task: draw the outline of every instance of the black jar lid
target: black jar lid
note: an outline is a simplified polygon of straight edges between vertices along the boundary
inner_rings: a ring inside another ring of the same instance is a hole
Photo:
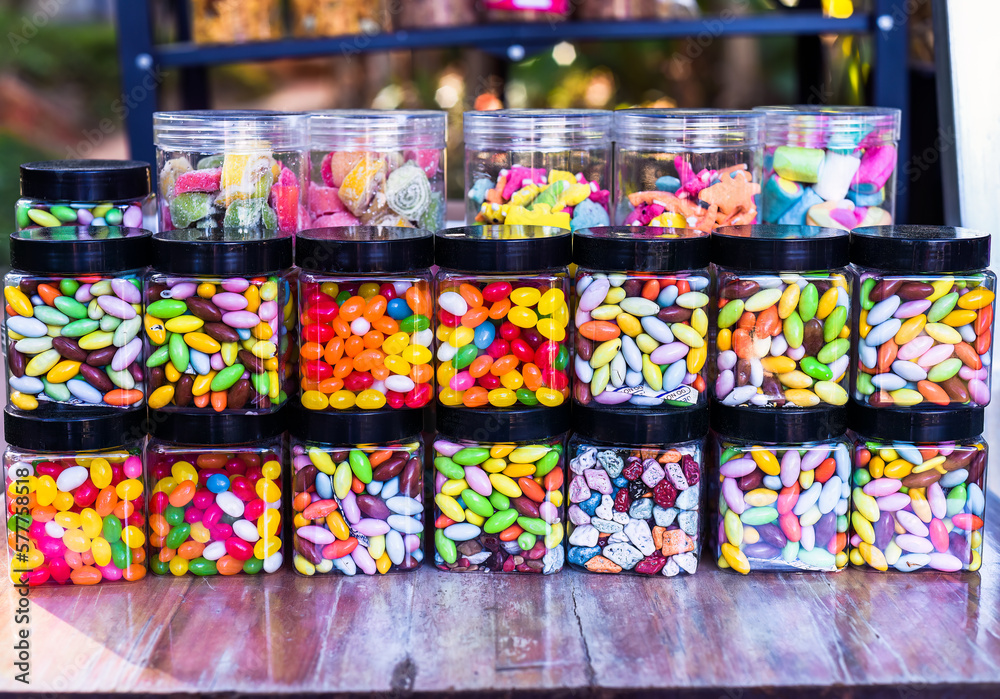
[[[718,227],[712,234],[712,261],[718,265],[741,270],[766,272],[781,271],[810,271],[834,269],[846,266],[850,261],[850,236],[846,230],[799,225],[745,225]]]
[[[219,230],[179,229],[154,234],[152,240],[152,265],[157,271],[178,275],[210,276],[257,276],[271,273],[291,267],[293,263],[293,237],[289,234],[267,234],[263,236],[232,233]]]
[[[144,199],[151,191],[151,167],[147,162],[127,160],[57,160],[24,163],[20,167],[20,188],[22,196],[45,201],[100,202]]]
[[[848,423],[851,430],[865,437],[895,441],[923,443],[949,442],[982,436],[985,424],[985,408],[950,408],[915,406],[904,409],[876,408],[853,401],[849,407]]]
[[[713,401],[711,408],[711,428],[722,436],[745,441],[779,444],[795,444],[821,441],[843,436],[846,430],[847,418],[847,409],[843,407],[813,408],[747,408],[726,406]]]
[[[571,231],[559,228],[540,226],[519,226],[489,225],[445,229],[436,234],[435,256],[438,265],[446,269],[473,272],[511,273],[538,271],[568,266],[572,258]]]
[[[706,268],[711,260],[711,239],[709,233],[694,229],[629,226],[610,226],[579,230],[573,233],[573,261],[582,267],[590,269],[665,273]]]
[[[984,269],[989,266],[991,237],[989,233],[966,228],[945,226],[896,225],[858,228],[851,232],[850,254],[851,262],[860,266],[892,272],[917,272],[921,273],[954,272]]]
[[[334,445],[383,444],[414,437],[424,430],[425,409],[398,409],[342,411],[323,411],[307,410],[297,404],[291,412],[289,429],[291,434],[300,440]]]
[[[296,234],[295,263],[301,268],[312,271],[331,273],[399,273],[430,268],[434,263],[434,236],[431,231],[415,228],[380,226],[347,226],[305,230]]]
[[[266,414],[240,414],[218,413],[208,410],[197,412],[181,412],[149,410],[149,433],[151,437],[174,443],[193,445],[208,445],[213,446],[248,443],[273,438],[286,430],[286,415],[284,410]]]
[[[62,406],[41,406],[36,410],[25,412],[7,406],[4,412],[4,437],[11,446],[25,450],[45,452],[80,452],[118,448],[144,437],[145,409],[110,411],[106,408],[94,407],[76,407],[69,409]]]
[[[143,229],[108,226],[60,226],[24,229],[10,234],[10,254],[11,268],[19,271],[42,274],[83,274],[115,272],[142,268],[148,265],[151,258],[150,245],[151,233]]]
[[[437,431],[450,438],[486,443],[515,442],[530,442],[562,435],[570,430],[570,407],[567,402],[555,407],[518,407],[503,409],[486,409],[437,406]]]
[[[707,434],[709,426],[709,410],[707,405],[688,408],[651,410],[647,408],[619,407],[612,409],[590,405],[586,406],[574,403],[572,413],[574,432],[586,438],[606,443],[628,445],[669,445],[704,438]]]

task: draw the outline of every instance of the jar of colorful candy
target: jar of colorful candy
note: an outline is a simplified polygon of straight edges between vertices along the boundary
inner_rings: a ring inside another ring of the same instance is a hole
[[[498,110],[481,112],[465,112],[464,133],[466,154],[465,181],[470,188],[466,194],[466,222],[473,223],[552,226],[574,230],[610,224],[610,194],[608,190],[612,165],[611,140],[612,112],[597,110]]]
[[[437,410],[438,433],[433,444],[435,515],[434,525],[435,564],[439,569],[457,572],[485,571],[553,574],[563,568],[564,509],[562,488],[565,475],[565,444],[569,423],[569,405],[547,410],[524,408],[493,412],[439,406]]]
[[[729,406],[806,407],[846,404],[851,342],[850,312],[853,277],[847,266],[849,261],[849,237],[846,231],[805,226],[757,226],[720,227],[712,235],[713,262],[717,265],[716,287],[719,306],[715,319],[714,398]]]
[[[431,273],[434,249],[433,234],[420,228],[356,227],[305,230],[297,237],[296,256],[299,267],[299,376],[302,406],[310,410],[364,410],[422,408],[433,399]]]
[[[296,389],[296,376],[287,374],[287,365],[295,359],[294,335],[296,306],[292,285],[292,236],[278,235],[249,240],[232,232],[191,229],[160,232],[152,241],[154,269],[147,278],[145,291],[146,313],[144,320],[147,348],[149,407],[160,410],[197,409],[209,412],[267,413],[276,411]]]
[[[135,161],[100,160],[62,160],[24,163],[20,167],[21,196],[15,208],[17,230],[38,226],[47,227],[85,225],[156,229],[155,199],[151,192],[149,163]]]
[[[135,581],[146,575],[143,451],[145,410],[108,412],[97,408],[83,408],[60,419],[58,426],[35,415],[7,407],[4,413],[4,434],[7,444],[3,460],[11,580],[16,584],[41,585],[93,585],[122,580]]]
[[[921,226],[893,226],[857,229],[852,233],[851,260],[858,268],[860,284],[858,318],[858,364],[852,392],[855,400],[877,407],[905,407],[934,404],[944,406],[986,406],[991,399],[990,380],[996,276],[990,269],[990,234],[961,228]]]
[[[560,406],[570,395],[569,311],[567,266],[571,256],[571,238],[566,230],[537,226],[475,226],[441,231],[436,237],[436,260],[440,267],[435,280],[436,312],[436,372],[439,402],[444,406],[492,409],[514,406]]]
[[[761,170],[763,158],[763,114],[749,111],[666,109],[627,109],[614,112],[616,189],[616,222],[623,225],[692,228],[709,231],[719,226],[752,224],[759,222],[755,198],[761,191]]]
[[[745,410],[714,404],[711,417],[719,472],[712,500],[718,504],[710,523],[718,541],[716,551],[719,567],[746,574],[752,571],[837,571],[848,565],[847,539],[851,468],[851,445],[845,434],[846,408],[771,410]]]
[[[580,230],[574,234],[574,260],[578,265],[575,288],[574,400],[581,405],[682,406],[705,403],[706,384],[704,372],[707,357],[710,304],[709,234],[689,229],[610,227]]]
[[[312,113],[309,118],[312,179],[308,192],[310,224],[312,228],[358,225],[413,226],[435,231],[444,226],[445,206],[445,181],[446,111],[344,110]]]
[[[704,441],[708,431],[708,406],[657,412],[635,409],[612,411],[603,406],[573,406],[574,434],[569,445],[568,520],[568,565],[595,573],[675,576],[695,573],[701,550],[701,491],[704,472]]]
[[[205,111],[157,112],[154,116],[154,139],[157,155],[159,230],[195,228],[211,231],[232,230],[245,234],[260,235],[275,231],[294,232],[305,224],[307,159],[306,116],[284,112],[257,110],[219,110]]]
[[[850,553],[852,565],[883,571],[891,569],[906,572],[918,570],[977,571],[982,565],[987,447],[983,437],[984,409],[878,409],[851,403],[850,426],[855,433]]]
[[[89,406],[128,408],[144,405],[144,355],[141,335],[143,306],[141,293],[142,277],[150,258],[149,231],[116,227],[70,226],[26,229],[10,234],[12,270],[4,277],[7,390],[8,403],[22,410],[37,410],[41,404],[48,410],[73,410]]]
[[[420,433],[423,427],[423,411],[371,411],[361,414],[325,413],[303,410],[294,415],[292,431],[294,569],[307,577],[316,574],[372,575],[416,569],[423,559],[424,503],[423,474],[424,448]]]
[[[272,573],[282,567],[283,416],[176,413],[150,412],[151,437],[147,446],[147,472],[152,489],[148,494],[150,568],[154,574],[179,576],[190,574],[199,576]]]
[[[837,106],[806,106],[757,107],[766,114],[766,142],[762,212],[762,222],[795,225],[809,225],[850,230],[859,227],[891,224],[894,220],[897,167],[897,146],[900,135],[901,113],[899,109]]]

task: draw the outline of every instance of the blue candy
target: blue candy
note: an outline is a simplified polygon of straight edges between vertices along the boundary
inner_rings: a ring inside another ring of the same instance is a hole
[[[777,223],[784,225],[805,225],[809,208],[817,204],[823,203],[823,199],[811,188],[806,188],[802,196],[791,208],[778,218]]]
[[[209,476],[206,482],[207,487],[211,492],[216,494],[227,491],[230,486],[230,482],[229,478],[222,474],[214,474]]]
[[[610,225],[610,218],[607,211],[600,205],[588,198],[576,206],[573,211],[573,216],[571,222],[571,230],[575,231],[583,229]]]
[[[388,302],[386,313],[394,320],[399,321],[411,316],[410,308],[405,300],[401,298],[397,298]]]
[[[586,547],[570,546],[568,554],[568,561],[572,564],[583,566],[593,557],[601,553],[601,549],[599,546],[591,547]]]
[[[469,191],[468,196],[471,201],[475,202],[477,207],[481,206],[485,198],[487,191],[493,188],[494,184],[491,180],[483,178],[476,180],[473,186]]]
[[[478,349],[483,350],[487,348],[494,342],[496,334],[496,329],[492,322],[487,320],[475,328],[474,334],[473,343]]]
[[[676,177],[670,176],[662,176],[655,181],[655,189],[660,191],[675,193],[681,184],[680,180]]]
[[[591,516],[595,515],[596,509],[600,504],[601,500],[601,493],[595,491],[588,499],[579,503],[579,507],[586,513]]]

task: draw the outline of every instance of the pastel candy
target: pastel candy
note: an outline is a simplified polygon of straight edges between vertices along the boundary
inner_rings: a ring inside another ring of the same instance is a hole
[[[863,193],[874,193],[885,187],[896,167],[897,159],[897,151],[894,145],[889,144],[867,148],[862,156],[860,166],[851,186],[853,190]]]
[[[767,212],[768,221],[775,221],[782,217],[792,206],[802,198],[804,190],[801,184],[791,180],[787,180],[775,174],[765,184],[763,191],[763,210]]]
[[[885,200],[885,188],[883,188],[871,193],[862,193],[850,188],[847,194],[847,198],[859,207],[874,207],[881,206]]]
[[[846,155],[834,152],[828,152],[818,181],[814,187],[814,191],[826,201],[838,201],[845,198],[852,181],[859,168],[861,161],[852,155]]]
[[[819,181],[819,177],[824,164],[825,152],[821,149],[790,146],[781,146],[775,149],[773,160],[773,169],[780,177],[802,183],[815,183]]]
[[[777,223],[784,225],[803,225],[806,221],[807,215],[810,209],[814,206],[823,203],[823,199],[811,188],[805,188],[802,197],[796,202],[781,216],[777,219]]]
[[[608,213],[604,207],[589,199],[587,199],[574,207],[572,218],[570,224],[570,228],[574,231],[589,228],[610,225],[610,218]]]

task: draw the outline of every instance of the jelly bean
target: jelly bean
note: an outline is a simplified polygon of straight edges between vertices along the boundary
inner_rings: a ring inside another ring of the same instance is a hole
[[[142,228],[144,209],[148,209],[152,199],[147,198],[133,199],[110,202],[74,202],[70,204],[25,196],[17,202],[15,211],[18,230],[37,227],[78,226],[123,226],[129,228]]]

